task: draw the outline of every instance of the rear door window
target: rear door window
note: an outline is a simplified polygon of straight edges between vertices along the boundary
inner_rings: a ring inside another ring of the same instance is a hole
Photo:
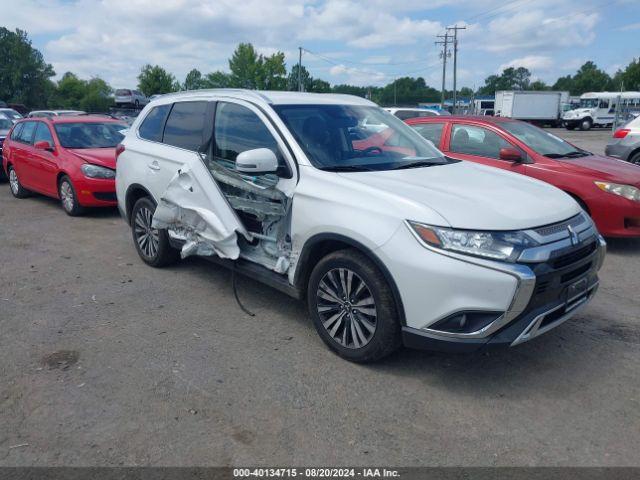
[[[139,134],[141,138],[157,142],[162,142],[164,125],[166,118],[172,106],[170,105],[163,105],[153,108],[146,117],[139,128]]]
[[[439,147],[442,134],[444,126],[444,123],[428,123],[426,124],[422,124],[412,125],[412,129],[413,128],[422,136],[427,140],[431,141],[437,149]]]
[[[24,124],[22,123],[18,124],[17,124],[13,130],[10,138],[13,140],[18,140],[22,129]]]
[[[34,132],[38,122],[25,122],[23,127],[19,135],[17,140],[22,143],[31,144]]]
[[[208,102],[200,101],[194,102],[182,102],[174,104],[167,120],[166,125],[164,130],[163,143],[189,150],[197,151],[202,147],[205,142],[205,121],[207,110]]]

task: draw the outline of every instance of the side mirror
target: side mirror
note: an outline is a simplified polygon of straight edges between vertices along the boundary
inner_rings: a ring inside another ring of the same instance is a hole
[[[257,175],[276,172],[278,168],[278,161],[276,156],[272,150],[265,148],[260,148],[256,149],[248,150],[239,154],[236,159],[236,170],[239,172],[257,174]]]
[[[519,149],[513,148],[501,148],[499,152],[499,159],[503,160],[515,162],[522,162],[523,160],[522,154]]]
[[[44,141],[39,141],[34,144],[34,147],[39,150],[44,150],[52,152],[54,150],[51,144],[47,141],[42,140]]]

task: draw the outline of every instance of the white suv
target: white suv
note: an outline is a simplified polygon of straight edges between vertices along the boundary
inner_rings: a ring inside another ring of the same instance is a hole
[[[486,347],[516,345],[561,324],[591,299],[598,285],[597,273],[604,257],[605,243],[576,202],[557,188],[533,179],[473,163],[450,160],[399,119],[366,100],[354,96],[234,90],[208,90],[167,95],[149,104],[135,121],[118,150],[116,183],[119,208],[132,229],[134,244],[143,261],[158,268],[187,255],[201,255],[268,284],[296,298],[306,299],[316,330],[331,349],[354,362],[377,360],[403,345],[440,350],[470,351]],[[364,120],[387,127],[379,132],[360,128]]]

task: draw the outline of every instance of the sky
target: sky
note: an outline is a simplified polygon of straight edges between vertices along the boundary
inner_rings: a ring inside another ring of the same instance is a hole
[[[228,59],[239,42],[251,42],[261,54],[284,51],[288,68],[298,61],[298,47],[304,47],[303,62],[313,77],[326,80],[333,84],[384,85],[401,76],[421,76],[433,87],[440,89],[442,69],[439,46],[434,43],[448,26],[459,25],[467,28],[459,32],[458,86],[478,87],[484,84],[484,78],[509,66],[530,68],[534,78],[552,83],[560,76],[572,74],[589,59],[611,74],[640,54],[640,0],[243,0],[0,0],[0,11],[4,12],[0,25],[25,30],[59,77],[68,70],[83,78],[102,77],[115,88],[135,87],[137,74],[144,63],[159,64],[182,81],[189,70],[196,68],[205,73],[217,70],[228,71]],[[452,86],[452,64],[449,60],[446,87]]]

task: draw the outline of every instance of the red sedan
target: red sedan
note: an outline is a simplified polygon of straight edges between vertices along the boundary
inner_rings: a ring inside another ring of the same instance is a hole
[[[546,131],[525,122],[505,118],[493,117],[452,116],[408,119],[407,123],[451,158],[476,162],[529,176],[550,183],[571,195],[592,217],[602,235],[612,237],[640,237],[640,167],[620,160],[593,154],[577,147]]]
[[[32,191],[59,199],[66,213],[73,216],[81,214],[85,207],[109,207],[116,206],[115,184],[116,146],[123,138],[121,131],[128,126],[113,119],[97,116],[75,116],[71,117],[37,118],[20,121],[14,125],[4,143],[2,153],[4,170],[8,177],[12,194],[18,198],[26,198]]]

